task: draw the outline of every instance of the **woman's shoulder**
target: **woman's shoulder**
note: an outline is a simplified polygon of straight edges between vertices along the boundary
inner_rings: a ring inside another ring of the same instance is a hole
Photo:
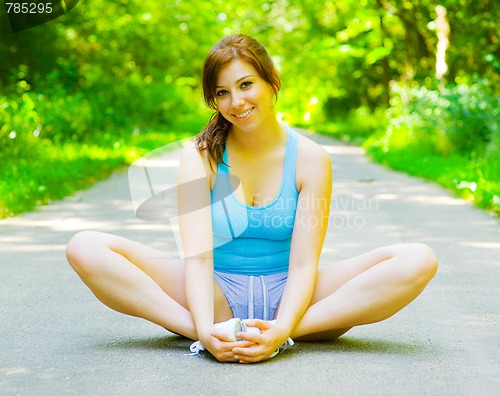
[[[195,172],[199,175],[202,168],[204,170],[204,174],[207,176],[214,173],[213,169],[210,165],[210,161],[207,150],[202,150],[200,151],[193,139],[186,144],[182,149],[180,166],[186,168],[191,172]]]
[[[329,178],[331,179],[331,164],[330,157],[326,150],[319,144],[301,133],[297,133],[298,144],[297,145],[296,178],[297,187],[300,191],[305,182],[313,180]]]
[[[303,162],[315,164],[320,164],[330,160],[329,154],[327,152],[322,146],[306,136],[300,133],[297,133],[297,138],[298,142],[297,147],[297,159],[299,162]]]

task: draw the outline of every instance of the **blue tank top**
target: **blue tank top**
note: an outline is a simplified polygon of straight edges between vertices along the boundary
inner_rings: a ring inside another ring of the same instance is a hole
[[[249,206],[239,200],[232,192],[229,168],[224,164],[218,163],[216,182],[211,192],[211,212],[212,218],[214,270],[221,272],[248,275],[268,275],[288,271],[291,240],[297,207],[298,195],[295,170],[297,147],[297,132],[287,127],[287,136],[283,175],[280,189],[278,195],[270,204],[263,206]],[[228,163],[227,145],[223,155],[224,162]]]

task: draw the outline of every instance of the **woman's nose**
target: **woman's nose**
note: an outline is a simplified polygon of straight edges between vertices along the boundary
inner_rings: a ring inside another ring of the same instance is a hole
[[[232,95],[232,106],[236,108],[241,106],[244,102],[244,98],[242,94],[240,93],[236,93]]]

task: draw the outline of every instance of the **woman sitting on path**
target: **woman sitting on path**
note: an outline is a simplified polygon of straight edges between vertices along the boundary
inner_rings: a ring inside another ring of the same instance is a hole
[[[206,57],[203,70],[204,101],[216,112],[206,127],[183,152],[179,172],[179,213],[179,222],[185,257],[182,261],[169,258],[153,249],[114,235],[87,231],[74,235],[67,248],[68,261],[97,298],[114,310],[146,319],[180,335],[196,340],[195,349],[205,348],[220,361],[250,363],[266,360],[289,339],[315,341],[335,339],[355,326],[378,322],[395,314],[419,295],[437,271],[437,261],[432,248],[418,243],[386,246],[320,269],[318,263],[327,227],[331,194],[331,163],[328,155],[319,145],[277,122],[274,106],[281,82],[266,49],[254,38],[234,34],[219,41]],[[189,191],[181,187],[197,180],[204,180]],[[188,214],[187,207],[204,208]]]

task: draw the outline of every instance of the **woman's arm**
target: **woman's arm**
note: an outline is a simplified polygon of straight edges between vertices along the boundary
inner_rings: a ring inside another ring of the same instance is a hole
[[[226,339],[224,334],[218,334],[214,329],[214,284],[213,243],[210,188],[210,173],[208,164],[205,158],[201,156],[195,147],[192,145],[185,148],[181,160],[178,181],[178,200],[179,223],[184,252],[185,270],[185,283],[187,302],[194,321],[198,337],[206,349],[218,360],[222,362],[234,362],[233,348],[251,346],[252,342],[242,341],[231,342]]]
[[[204,343],[209,336],[214,322],[214,304],[212,239],[210,187],[210,181],[202,157],[196,149],[193,143],[184,148],[181,159],[178,178],[178,194],[177,198],[178,204],[179,224],[184,253],[186,273],[186,293],[189,309],[193,317],[199,338]]]
[[[300,140],[301,150],[297,157],[297,185],[299,192],[298,205],[294,226],[290,256],[288,277],[275,325],[264,324],[257,320],[248,323],[261,328],[262,335],[241,334],[246,339],[260,344],[259,348],[255,347],[245,349],[237,348],[234,352],[240,361],[253,362],[265,359],[288,339],[299,322],[310,303],[314,290],[319,259],[328,225],[332,187],[331,163],[328,154],[317,144],[308,140]]]
[[[292,238],[289,267],[289,275],[281,302],[276,324],[280,327],[287,329],[289,337],[309,306],[314,290],[319,260],[328,225],[332,187],[332,175],[330,158],[326,152],[319,146],[314,143],[302,155],[298,156],[297,172],[298,186],[300,190],[298,205]]]

